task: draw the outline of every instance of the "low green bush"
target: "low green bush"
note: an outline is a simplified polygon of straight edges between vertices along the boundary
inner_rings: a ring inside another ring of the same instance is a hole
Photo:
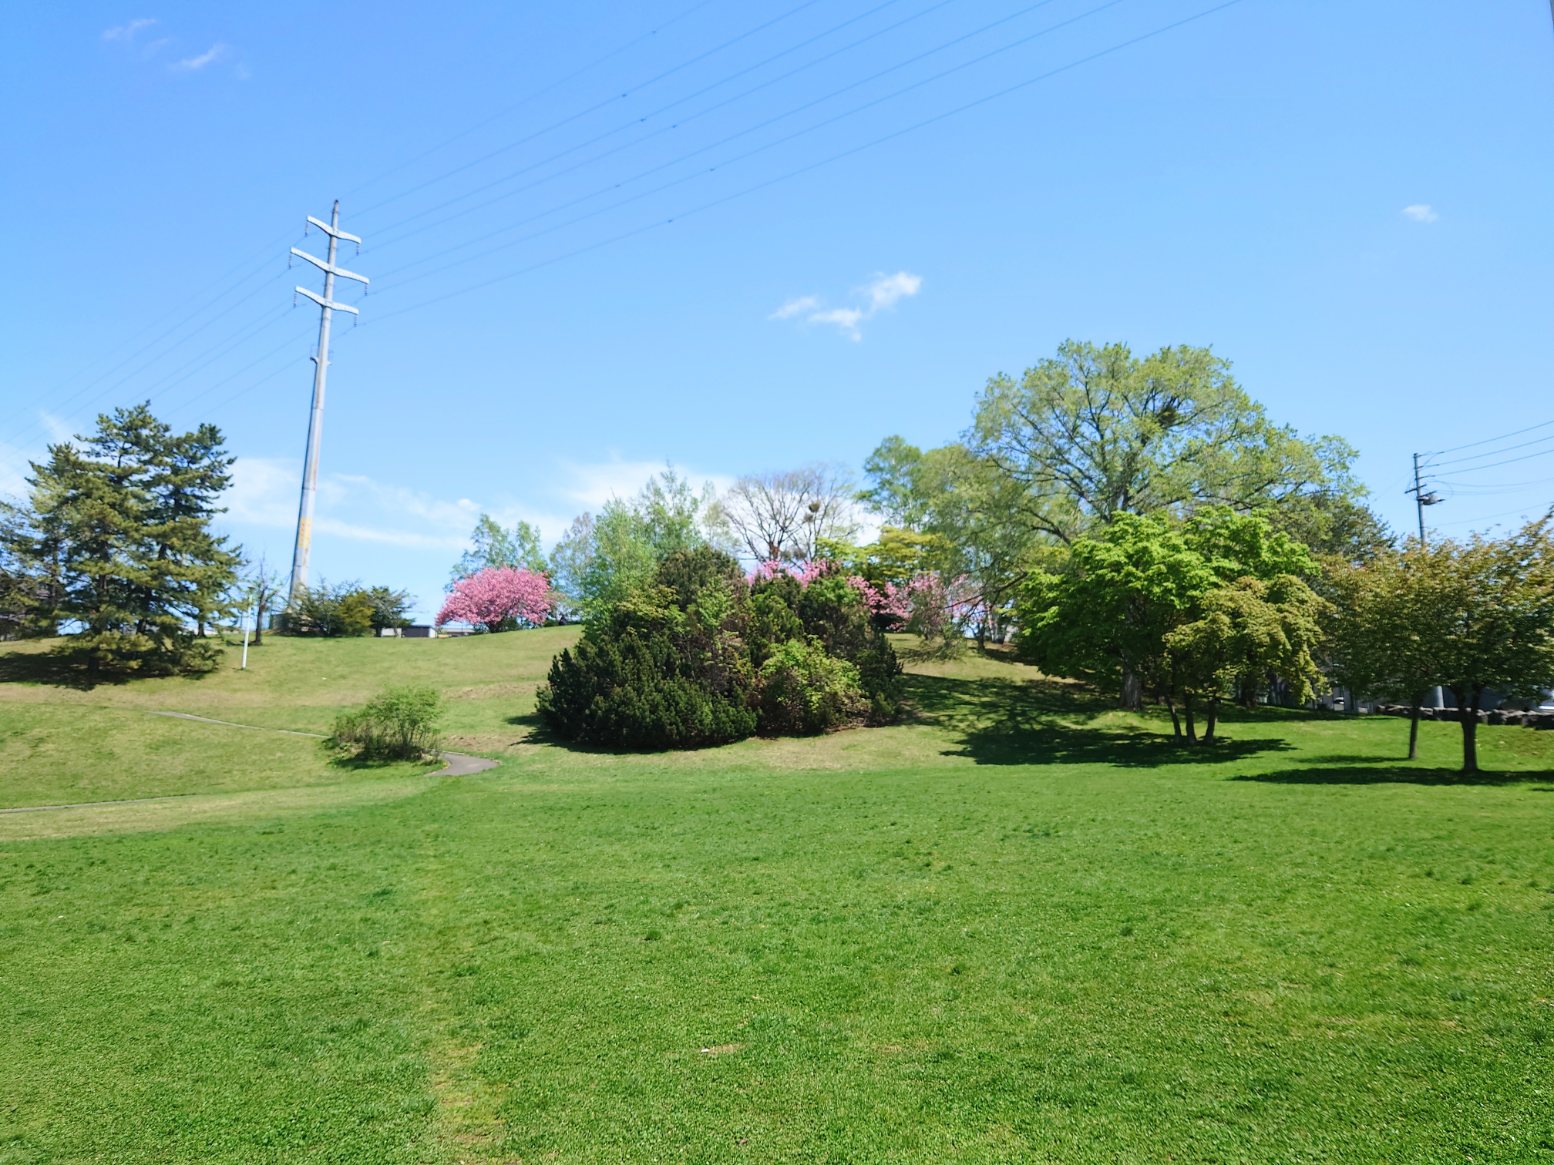
[[[726,743],[754,735],[813,734],[854,722],[884,723],[899,714],[899,664],[887,640],[873,627],[857,591],[836,571],[807,572],[805,582],[783,573],[750,585],[730,556],[705,548],[670,555],[653,576],[589,622],[577,646],[558,655],[538,696],[538,711],[551,730],[564,739],[596,746],[645,749],[688,748]]]
[[[331,735],[325,742],[326,747],[351,759],[373,762],[431,759],[438,754],[440,736],[437,727],[444,710],[441,695],[432,687],[415,685],[386,688],[360,709],[342,714],[336,718]]]
[[[817,641],[789,640],[777,646],[761,667],[759,675],[759,731],[764,735],[815,735],[863,719],[870,705],[861,687],[857,666],[827,654]]]

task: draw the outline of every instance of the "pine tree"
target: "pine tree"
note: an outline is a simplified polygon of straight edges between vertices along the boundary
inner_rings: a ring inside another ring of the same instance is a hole
[[[187,669],[209,664],[211,655],[197,633],[225,612],[225,596],[235,577],[239,556],[209,529],[232,464],[216,427],[206,424],[189,433],[175,434],[143,404],[100,416],[94,434],[49,447],[47,462],[32,464],[31,513],[13,542],[20,560],[49,566],[54,581],[49,617],[78,627],[74,647],[82,652],[90,672]]]

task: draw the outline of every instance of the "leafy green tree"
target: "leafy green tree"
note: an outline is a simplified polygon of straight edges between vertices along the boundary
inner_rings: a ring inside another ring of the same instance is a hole
[[[1302,580],[1316,569],[1305,549],[1258,516],[1211,506],[1180,522],[1165,514],[1117,514],[1110,524],[1048,556],[1046,568],[1031,571],[1018,607],[1022,630],[1016,646],[1021,656],[1049,673],[1079,678],[1115,693],[1134,683],[1168,703],[1177,735],[1195,740],[1194,708],[1206,704],[1210,716],[1209,740],[1220,701],[1253,692],[1267,674],[1277,675],[1302,695],[1311,684],[1319,599]],[[1185,727],[1175,712],[1179,703],[1188,715]]]
[[[864,465],[869,484],[859,498],[886,518],[890,525],[923,540],[923,564],[945,578],[969,580],[969,600],[981,612],[974,629],[980,644],[1004,629],[1009,608],[1040,539],[1020,514],[1024,488],[958,443],[923,452],[895,435],[879,444]],[[882,544],[882,565],[893,549]]]
[[[1439,598],[1428,608],[1446,617],[1423,631],[1436,641],[1439,652],[1439,681],[1452,692],[1462,730],[1464,775],[1477,774],[1476,729],[1485,694],[1492,690],[1505,697],[1534,697],[1554,682],[1554,538],[1548,516],[1498,540],[1476,536],[1465,542],[1443,542],[1418,550],[1410,565],[1430,578]]]
[[[1325,649],[1333,676],[1353,694],[1405,702],[1410,708],[1407,759],[1416,759],[1420,714],[1426,692],[1438,682],[1441,665],[1439,638],[1429,629],[1449,624],[1454,597],[1441,583],[1440,573],[1422,569],[1416,544],[1405,551],[1389,550],[1360,562],[1338,560],[1330,562],[1324,576],[1324,587],[1333,606]]]
[[[601,618],[650,578],[659,565],[671,555],[711,544],[704,520],[711,498],[710,489],[699,495],[672,469],[665,469],[648,483],[632,500],[611,499],[598,515],[582,514],[556,546],[550,564],[550,582],[561,597],[567,614],[590,620]]]
[[[1395,538],[1384,522],[1358,496],[1337,490],[1317,489],[1282,499],[1277,505],[1261,510],[1271,525],[1304,545],[1319,559],[1345,563],[1364,563],[1393,551],[1396,545]]]
[[[1298,701],[1308,700],[1321,673],[1314,654],[1321,636],[1320,619],[1327,605],[1302,579],[1285,573],[1267,581],[1248,576],[1218,583],[1199,597],[1187,620],[1164,634],[1163,690],[1176,732],[1190,743],[1196,743],[1196,709],[1201,706],[1207,715],[1203,743],[1213,743],[1221,703],[1256,691],[1270,674],[1283,680]],[[1185,726],[1178,722],[1177,703],[1182,707]]]
[[[1409,755],[1415,756],[1418,708],[1424,690],[1438,683],[1452,692],[1462,733],[1464,775],[1478,773],[1476,729],[1488,692],[1504,698],[1536,698],[1554,682],[1554,537],[1547,517],[1503,537],[1440,541],[1425,547],[1412,541],[1402,551],[1335,575],[1339,612],[1333,628],[1333,649],[1338,672],[1353,689],[1370,694],[1408,699],[1413,709]]]
[[[1352,489],[1346,473],[1353,451],[1334,437],[1310,443],[1288,427],[1275,425],[1231,377],[1229,363],[1206,348],[1168,347],[1140,360],[1123,343],[1098,346],[1067,340],[1055,356],[1030,367],[1018,381],[1002,373],[988,381],[967,439],[972,452],[1020,487],[1019,512],[1033,530],[1066,544],[1123,513],[1184,512],[1210,503],[1245,510],[1275,505],[1316,488]]]
[[[538,529],[525,521],[519,520],[510,531],[505,529],[490,515],[481,513],[471,534],[471,548],[463,553],[452,571],[449,586],[486,568],[505,567],[543,573],[547,569]]]
[[[363,589],[359,593],[365,598],[371,609],[370,624],[375,632],[408,626],[410,622],[409,614],[414,598],[406,591],[396,591],[386,586],[379,585]]]
[[[355,581],[332,585],[321,579],[316,585],[304,588],[292,598],[287,613],[287,630],[294,634],[332,638],[365,636],[374,630],[375,608],[371,593]]]
[[[47,566],[44,576],[51,606],[45,617],[80,627],[74,641],[93,676],[104,671],[169,670],[211,666],[214,657],[200,636],[205,626],[225,616],[240,557],[209,529],[230,478],[231,457],[225,453],[219,429],[208,425],[177,435],[143,404],[99,416],[94,433],[49,447],[47,461],[32,466],[29,514],[13,546],[18,558]]]

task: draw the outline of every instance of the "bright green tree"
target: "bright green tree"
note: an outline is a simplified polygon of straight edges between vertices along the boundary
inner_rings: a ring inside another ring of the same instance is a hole
[[[1317,488],[1353,489],[1346,473],[1353,452],[1335,437],[1309,442],[1287,427],[1276,425],[1232,378],[1229,363],[1205,347],[1166,347],[1140,360],[1124,344],[1094,345],[1070,340],[1061,345],[1056,356],[1027,369],[1019,381],[1001,373],[990,380],[980,399],[968,442],[971,451],[1019,488],[1018,511],[1033,530],[1066,544],[1123,513],[1184,512],[1210,503],[1246,510],[1277,505]]]
[[[699,494],[670,468],[653,477],[631,500],[611,499],[597,515],[581,514],[555,548],[551,558],[551,582],[562,598],[567,613],[592,621],[600,618],[651,577],[661,563],[677,552],[694,550],[710,543],[703,520],[712,497],[710,487]]]
[[[1219,583],[1200,595],[1190,612],[1190,618],[1163,635],[1163,691],[1176,733],[1196,744],[1196,712],[1200,707],[1206,715],[1202,743],[1213,743],[1221,704],[1236,698],[1247,700],[1271,676],[1278,676],[1296,701],[1309,700],[1321,673],[1314,654],[1321,637],[1320,620],[1327,605],[1302,579],[1285,573],[1266,581],[1248,575]],[[1176,709],[1179,702],[1185,724],[1179,722]]]
[[[541,544],[540,532],[528,522],[520,520],[508,531],[489,515],[482,512],[470,536],[471,548],[463,553],[452,571],[449,586],[486,568],[505,567],[541,572],[546,571],[546,561]]]
[[[1314,677],[1312,658],[1320,602],[1301,579],[1315,569],[1305,549],[1256,515],[1209,507],[1180,522],[1164,514],[1118,514],[1110,524],[1048,556],[1047,567],[1031,571],[1017,606],[1022,630],[1017,644],[1021,656],[1048,672],[1086,680],[1105,690],[1120,692],[1135,683],[1168,704],[1178,736],[1194,741],[1195,708],[1205,706],[1212,726],[1222,700],[1251,696],[1269,674],[1281,677],[1298,696],[1305,696]],[[1175,715],[1178,704],[1188,714],[1185,726]]]

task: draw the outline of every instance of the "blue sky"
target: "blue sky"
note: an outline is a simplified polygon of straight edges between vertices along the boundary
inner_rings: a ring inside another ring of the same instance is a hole
[[[288,565],[317,316],[290,288],[319,285],[311,267],[286,268],[305,221],[342,199],[342,224],[366,241],[344,264],[373,278],[358,327],[339,319],[329,384],[313,573],[410,588],[428,615],[478,511],[536,522],[550,541],[569,520],[670,462],[700,482],[827,460],[855,467],[887,433],[932,445],[957,437],[987,376],[1024,369],[1068,338],[1213,345],[1278,421],[1351,440],[1379,512],[1409,529],[1408,458],[1554,420],[1554,37],[1545,0],[1046,0],[658,0],[556,4],[23,3],[11,7],[0,79],[11,267],[0,491],[13,492],[47,440],[88,427],[96,411],[144,399],[172,423],[217,422],[240,460],[227,526],[251,553]],[[1554,499],[1554,427],[1456,453],[1431,522],[1445,534],[1512,521]]]

